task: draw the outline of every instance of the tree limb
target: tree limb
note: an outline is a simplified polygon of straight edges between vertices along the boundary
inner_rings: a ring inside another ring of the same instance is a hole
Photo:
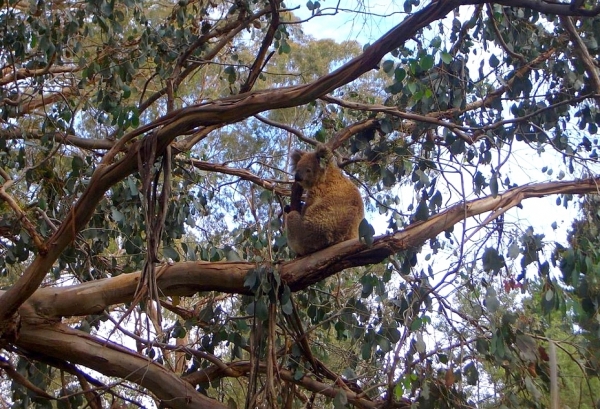
[[[491,223],[496,217],[527,199],[544,197],[555,194],[587,194],[600,192],[600,177],[581,180],[539,183],[513,188],[495,197],[489,196],[458,204],[430,217],[427,221],[414,223],[397,233],[377,237],[370,248],[358,240],[351,240],[343,242],[304,257],[281,263],[279,267],[280,275],[292,291],[300,291],[315,283],[347,268],[383,262],[385,258],[402,250],[418,246],[467,218],[489,212],[486,222]],[[38,289],[20,311],[22,318],[40,316],[49,319],[57,319],[64,316],[98,314],[112,305],[130,302],[133,297],[139,276],[137,272],[65,287],[49,287]],[[158,273],[157,284],[163,296],[189,296],[202,291],[214,291],[238,294],[250,294],[250,290],[244,286],[245,274],[256,265],[249,262],[213,262],[196,261],[162,265]]]
[[[19,347],[46,357],[64,360],[90,368],[109,376],[115,376],[140,385],[148,389],[168,406],[177,409],[227,408],[226,406],[197,392],[192,385],[148,358],[138,354],[119,345],[102,341],[81,331],[74,330],[63,324],[42,324],[31,322],[25,322],[21,329],[19,338],[15,344]]]

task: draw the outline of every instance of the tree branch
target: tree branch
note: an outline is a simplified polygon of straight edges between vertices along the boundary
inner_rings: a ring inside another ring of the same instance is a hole
[[[589,76],[595,93],[600,95],[600,77],[596,66],[596,62],[594,58],[592,58],[587,48],[576,29],[571,17],[565,16],[560,16],[560,22],[568,33],[571,40],[575,47],[575,52],[580,58],[581,63],[584,65]],[[598,97],[596,102],[599,102]]]
[[[190,159],[189,161],[195,168],[211,172],[216,172],[240,177],[242,179],[247,180],[266,189],[288,197],[290,194],[290,190],[280,188],[273,182],[262,178],[245,169],[233,168],[226,166],[198,160],[194,159]]]
[[[78,137],[74,135],[60,132],[49,133],[31,132],[12,128],[10,129],[0,129],[0,138],[10,140],[21,140],[34,139],[39,140],[45,137],[54,137],[56,142],[77,147],[82,149],[93,150],[97,149],[102,150],[110,150],[114,145],[114,141],[107,139],[95,139]]]
[[[191,384],[183,380],[173,373],[145,357],[123,347],[108,341],[104,342],[83,332],[74,330],[63,324],[55,324],[51,325],[32,322],[25,322],[21,329],[16,345],[24,349],[46,357],[64,360],[93,369],[108,376],[115,376],[140,385],[148,389],[168,406],[177,409],[227,408],[226,406],[197,392]]]
[[[267,53],[269,48],[272,43],[279,24],[280,18],[278,8],[279,5],[277,1],[273,0],[269,0],[269,4],[271,9],[271,22],[260,48],[251,68],[245,83],[240,88],[240,92],[243,93],[250,91],[253,87],[260,73],[268,61],[272,53],[267,58]]]
[[[431,217],[427,221],[415,223],[396,233],[377,237],[370,248],[358,240],[345,241],[302,258],[284,262],[279,265],[280,275],[292,291],[300,291],[315,283],[347,268],[379,263],[389,256],[402,250],[418,246],[464,220],[491,211],[485,222],[490,223],[498,216],[527,199],[544,197],[555,194],[587,194],[600,192],[600,177],[581,180],[540,183],[513,188],[495,197],[489,196],[455,205]],[[140,276],[138,272],[66,287],[48,287],[37,290],[19,312],[23,317],[40,316],[50,319],[57,319],[64,316],[97,314],[112,305],[131,302]],[[245,274],[256,265],[249,262],[212,262],[197,261],[162,265],[157,274],[157,284],[163,296],[189,296],[201,291],[215,291],[227,293],[250,294],[250,290],[244,286]]]

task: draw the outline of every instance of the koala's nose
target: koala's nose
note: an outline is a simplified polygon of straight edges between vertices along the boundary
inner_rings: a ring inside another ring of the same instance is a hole
[[[300,182],[302,181],[302,177],[299,173],[295,173],[295,180],[296,182]]]

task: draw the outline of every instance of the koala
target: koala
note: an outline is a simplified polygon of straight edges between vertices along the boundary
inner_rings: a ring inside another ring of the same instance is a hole
[[[359,237],[358,227],[364,216],[364,204],[358,188],[346,177],[338,167],[332,151],[324,145],[320,144],[314,152],[293,151],[291,155],[292,169],[295,175],[295,181],[292,188],[292,201],[285,219],[288,245],[298,256],[306,255],[340,242]],[[306,193],[305,205],[301,206],[300,199],[303,189]]]

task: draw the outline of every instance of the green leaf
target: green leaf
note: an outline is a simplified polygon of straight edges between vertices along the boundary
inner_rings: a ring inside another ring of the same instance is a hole
[[[417,221],[424,221],[428,220],[429,216],[429,209],[425,200],[421,200],[418,205],[415,212],[414,216],[414,220]]]
[[[399,400],[403,397],[404,391],[402,384],[402,383],[398,382],[394,387],[394,395],[397,400]]]
[[[489,60],[489,64],[492,68],[496,68],[499,66],[500,62],[498,58],[493,54],[492,54]]]
[[[179,254],[173,247],[167,246],[162,249],[163,255],[163,256],[172,260],[176,262],[177,262],[181,259],[180,258]]]
[[[421,332],[416,333],[416,338],[414,342],[415,348],[418,353],[423,354],[426,352],[426,344],[424,340]]]
[[[495,313],[498,309],[500,305],[500,303],[496,295],[496,290],[492,287],[488,287],[485,299],[484,300],[484,304],[488,310],[492,313]]]
[[[535,384],[530,376],[526,376],[525,379],[525,385],[528,392],[533,396],[536,401],[537,401],[541,400],[542,394]]]
[[[482,338],[477,338],[476,343],[476,350],[481,354],[488,354],[490,351],[490,343],[488,339]]]
[[[505,266],[504,257],[500,255],[497,249],[492,247],[487,247],[484,251],[482,258],[482,263],[484,271],[496,274]]]
[[[284,285],[282,294],[280,300],[281,305],[282,309],[283,312],[288,315],[291,315],[293,311],[293,306],[291,296],[291,291],[289,287],[290,286]]]
[[[252,268],[252,269],[248,270],[244,282],[244,287],[254,290],[257,286],[258,282],[258,273],[256,269]]]
[[[498,188],[499,190],[497,174],[496,172],[493,172],[490,181],[490,185],[489,183],[491,193],[493,198],[496,198],[498,195]]]
[[[556,305],[556,296],[553,290],[552,289],[548,289],[544,294],[541,301],[542,310],[544,314],[548,314],[554,310]]]
[[[78,156],[74,156],[72,159],[71,167],[75,175],[79,175],[81,170],[85,167],[85,163],[82,158]]]
[[[114,221],[118,223],[124,219],[124,215],[118,209],[114,207],[112,207],[111,210],[111,216]]]
[[[519,354],[522,359],[527,362],[537,362],[537,353],[538,349],[537,345],[535,341],[531,336],[524,334],[517,334],[515,340],[515,344],[519,350]]]
[[[507,255],[510,259],[515,260],[521,254],[521,250],[517,241],[513,240],[510,244],[508,250]]]
[[[385,60],[382,64],[382,70],[387,74],[391,74],[394,68],[395,64],[393,60]]]
[[[437,36],[436,36],[431,40],[430,45],[430,47],[436,49],[437,49],[442,46],[442,41],[441,37]]]
[[[380,121],[380,125],[381,131],[387,134],[391,133],[394,130],[392,122],[389,119],[385,118]]]
[[[128,186],[132,196],[134,196],[132,197],[138,196],[139,193],[136,181],[135,180],[133,177],[128,177],[127,180]]]
[[[375,231],[372,225],[368,223],[367,219],[363,219],[360,224],[359,227],[359,237],[363,242],[369,246],[373,245]]]
[[[288,42],[285,39],[281,41],[281,45],[279,49],[279,53],[282,54],[290,54],[291,52],[291,47]]]
[[[449,64],[453,61],[453,57],[450,53],[446,52],[442,52],[441,55],[442,62],[446,63],[444,64]]]
[[[405,79],[406,75],[406,71],[401,67],[397,67],[394,72],[394,79],[396,83],[400,83]]]
[[[267,305],[263,299],[262,298],[255,301],[255,303],[254,312],[257,319],[263,322],[267,321],[268,319],[268,309]]]
[[[333,401],[333,405],[335,409],[341,409],[345,408],[348,403],[347,395],[346,394],[344,390],[340,388],[335,396]]]
[[[371,356],[371,350],[372,346],[371,343],[367,342],[366,342],[362,344],[361,349],[361,353],[362,359],[366,361],[370,360]]]
[[[422,57],[420,62],[420,66],[423,71],[429,71],[434,65],[434,59],[432,55],[426,55]]]
[[[477,385],[477,384],[479,380],[479,373],[476,366],[472,361],[471,363],[470,363],[464,368],[464,372],[466,376],[467,382],[468,385],[472,385],[473,386]]]
[[[412,332],[417,331],[421,328],[423,324],[423,320],[419,317],[417,317],[411,322],[410,329]]]

